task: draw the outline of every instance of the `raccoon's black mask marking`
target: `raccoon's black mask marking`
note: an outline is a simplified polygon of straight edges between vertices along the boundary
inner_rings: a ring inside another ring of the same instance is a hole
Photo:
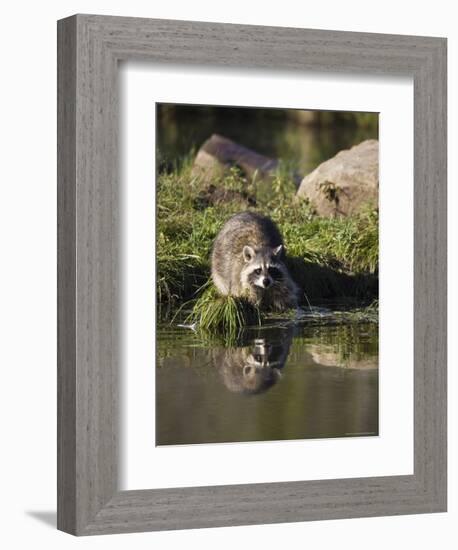
[[[276,282],[284,281],[284,275],[280,268],[272,266],[267,267],[262,267],[256,268],[251,272],[248,275],[247,279],[250,284],[255,285],[257,281],[261,279],[265,279],[269,280],[269,284],[267,287]]]

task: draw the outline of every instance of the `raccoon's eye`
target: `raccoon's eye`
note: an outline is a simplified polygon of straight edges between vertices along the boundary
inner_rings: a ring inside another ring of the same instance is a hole
[[[261,274],[262,270],[261,268],[258,268],[254,270],[254,274],[259,275]]]

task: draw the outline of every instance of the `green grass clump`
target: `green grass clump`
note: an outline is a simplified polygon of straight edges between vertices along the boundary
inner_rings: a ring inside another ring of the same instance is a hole
[[[195,323],[197,330],[209,333],[224,333],[225,335],[236,336],[243,327],[258,325],[261,323],[262,317],[261,311],[253,304],[246,299],[220,295],[214,286],[210,284],[203,292],[200,297],[196,300],[192,311],[186,320],[187,323]]]

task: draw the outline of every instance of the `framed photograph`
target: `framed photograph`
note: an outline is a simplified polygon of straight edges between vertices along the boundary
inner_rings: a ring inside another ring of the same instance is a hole
[[[86,15],[77,15],[58,21],[58,528],[71,534],[87,535],[446,511],[446,40],[442,38],[355,33]]]

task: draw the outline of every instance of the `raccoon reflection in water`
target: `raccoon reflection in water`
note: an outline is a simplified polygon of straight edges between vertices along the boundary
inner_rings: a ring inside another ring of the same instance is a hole
[[[213,355],[213,364],[221,377],[226,388],[233,392],[247,394],[259,394],[265,392],[279,381],[281,377],[281,372],[287,360],[293,335],[291,330],[281,330],[273,334],[269,330],[269,336],[254,337],[240,341],[238,346],[214,350]]]

